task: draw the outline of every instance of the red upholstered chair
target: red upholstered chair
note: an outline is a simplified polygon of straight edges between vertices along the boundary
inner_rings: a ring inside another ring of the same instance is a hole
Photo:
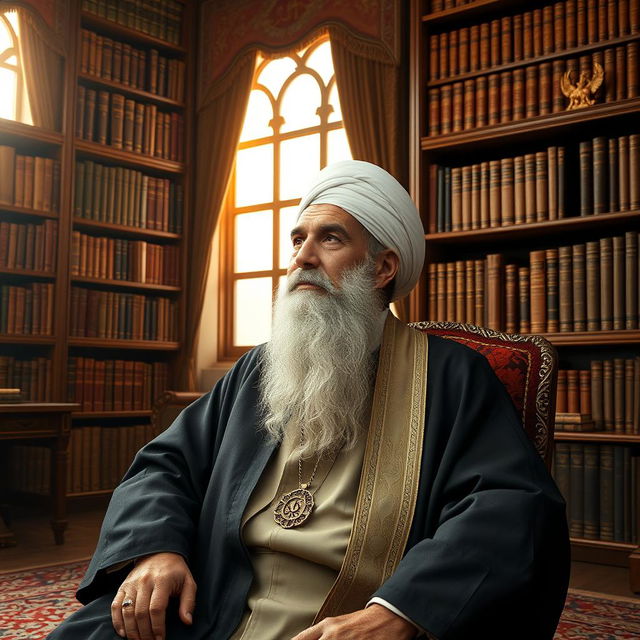
[[[551,466],[553,443],[557,374],[557,356],[554,347],[542,336],[509,334],[472,325],[449,322],[425,321],[410,324],[414,328],[458,342],[476,350],[485,356],[511,397],[525,429],[548,468]]]

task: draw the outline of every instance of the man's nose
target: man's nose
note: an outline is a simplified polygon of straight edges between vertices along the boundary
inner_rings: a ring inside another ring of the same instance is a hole
[[[307,238],[299,248],[294,258],[294,263],[298,268],[305,269],[310,269],[317,268],[319,264],[319,258],[316,249],[315,244]]]

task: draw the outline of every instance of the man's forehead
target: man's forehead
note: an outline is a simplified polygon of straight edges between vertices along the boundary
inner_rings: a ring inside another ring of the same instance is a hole
[[[296,227],[303,227],[309,224],[336,223],[341,224],[350,229],[359,229],[364,230],[362,224],[352,215],[337,205],[321,203],[317,203],[308,206],[301,214],[297,222]]]

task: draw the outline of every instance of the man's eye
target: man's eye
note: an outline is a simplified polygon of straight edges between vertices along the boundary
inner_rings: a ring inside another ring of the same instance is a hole
[[[339,242],[341,240],[337,236],[330,234],[328,235],[327,235],[325,239],[329,241],[335,242]]]
[[[302,239],[298,237],[294,238],[292,238],[292,245],[295,247],[300,245],[301,243],[302,245]]]

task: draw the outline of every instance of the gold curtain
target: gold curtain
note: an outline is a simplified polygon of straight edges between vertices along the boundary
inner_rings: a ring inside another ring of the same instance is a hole
[[[227,188],[241,132],[252,84],[256,61],[256,51],[244,55],[221,81],[212,86],[197,114],[196,131],[196,155],[195,204],[191,221],[188,258],[188,296],[184,358],[180,369],[182,374],[181,389],[195,390],[197,383],[196,360],[200,320],[203,308],[212,246],[212,240]]]
[[[29,11],[22,9],[18,9],[19,27],[20,32],[19,41],[20,58],[22,62],[33,122],[36,126],[58,131],[61,129],[61,121],[63,86],[63,57],[51,47],[49,39],[44,37],[43,31]]]

